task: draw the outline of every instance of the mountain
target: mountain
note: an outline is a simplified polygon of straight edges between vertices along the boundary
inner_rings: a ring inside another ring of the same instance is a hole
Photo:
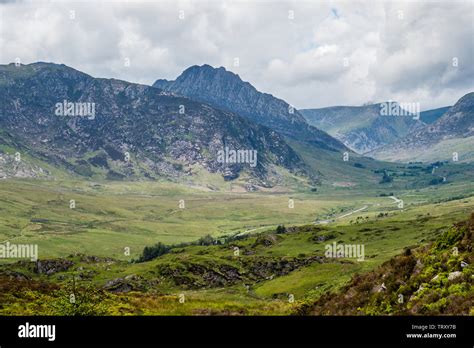
[[[242,81],[240,77],[222,67],[214,68],[209,65],[193,66],[187,69],[174,81],[158,79],[152,86],[205,103],[221,109],[236,113],[252,121],[270,128],[285,136],[315,145],[319,148],[335,151],[341,151],[346,150],[343,144],[324,132],[307,124],[302,114],[284,101],[269,94],[260,92],[248,82]]]
[[[435,122],[411,133],[396,143],[390,145],[376,150],[368,155],[374,158],[395,161],[426,161],[453,160],[453,153],[457,153],[459,161],[474,161],[474,92],[467,94],[461,98]]]
[[[403,110],[399,104],[394,102],[383,103],[361,106],[340,106],[317,109],[306,109],[300,110],[303,115],[310,124],[327,132],[342,142],[349,148],[358,153],[363,154],[382,146],[393,143],[402,138],[412,131],[423,126],[424,123],[414,118],[412,114]],[[393,115],[384,115],[381,111],[386,104],[401,112]],[[401,114],[409,114],[402,117]]]
[[[48,63],[35,63],[17,66],[13,64],[0,66],[0,152],[3,163],[11,163],[11,155],[18,150],[25,159],[32,158],[38,163],[72,172],[85,177],[105,177],[109,179],[172,178],[191,177],[202,169],[210,173],[217,173],[227,181],[241,177],[256,185],[271,186],[281,180],[282,171],[298,175],[310,176],[303,162],[281,136],[269,128],[252,122],[233,113],[152,87],[113,79],[95,78],[67,66]],[[239,161],[230,151],[241,151]]]
[[[424,111],[420,113],[420,120],[425,123],[428,124],[432,124],[442,116],[449,110],[451,106],[448,106],[444,107],[430,110]]]

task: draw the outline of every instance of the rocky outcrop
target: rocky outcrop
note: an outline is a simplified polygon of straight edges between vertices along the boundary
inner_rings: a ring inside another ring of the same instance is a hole
[[[59,272],[63,272],[69,270],[74,264],[72,261],[64,259],[56,259],[52,260],[39,260],[35,262],[34,272],[40,274],[51,275]]]

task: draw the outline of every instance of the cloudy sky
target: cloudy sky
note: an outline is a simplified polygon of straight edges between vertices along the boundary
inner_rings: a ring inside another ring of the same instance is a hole
[[[322,107],[337,105],[353,105],[390,100],[420,103],[423,110],[452,104],[463,95],[474,90],[474,1],[335,1],[277,1],[273,0],[221,1],[216,0],[160,1],[22,1],[0,0],[0,64],[12,63],[18,57],[25,64],[37,61],[63,63],[96,77],[112,77],[150,85],[158,78],[174,79],[188,66],[206,64],[224,67],[238,74],[258,89],[284,99],[298,108]]]

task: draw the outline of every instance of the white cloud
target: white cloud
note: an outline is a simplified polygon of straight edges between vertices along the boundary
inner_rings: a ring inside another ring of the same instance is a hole
[[[440,2],[378,1],[353,2],[347,1],[305,2],[289,1],[163,1],[155,2],[34,2],[0,3],[0,64],[10,63],[18,56],[23,62],[48,61],[65,64],[98,77],[110,77],[150,84],[159,78],[173,79],[190,65],[207,63],[232,70],[261,90],[278,96],[299,107],[318,107],[334,105],[359,105],[368,101],[398,100],[419,102],[426,108],[452,104],[465,93],[474,90],[474,30],[472,22],[474,7],[473,1]],[[238,56],[240,67],[234,67],[233,62]],[[70,19],[71,11],[75,11],[75,19]],[[131,62],[129,67],[124,65],[126,58]],[[453,68],[453,58],[460,64]]]

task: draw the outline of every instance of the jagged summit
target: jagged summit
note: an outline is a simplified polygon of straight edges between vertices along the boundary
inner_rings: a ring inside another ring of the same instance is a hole
[[[283,100],[275,97],[270,94],[260,92],[248,82],[243,81],[238,75],[222,67],[218,69],[206,64],[201,66],[193,66],[187,69],[173,81],[157,80],[152,86],[200,101],[221,109],[231,111],[285,135],[297,140],[314,144],[318,147],[335,151],[346,150],[344,145],[324,132],[308,124],[300,112]]]

